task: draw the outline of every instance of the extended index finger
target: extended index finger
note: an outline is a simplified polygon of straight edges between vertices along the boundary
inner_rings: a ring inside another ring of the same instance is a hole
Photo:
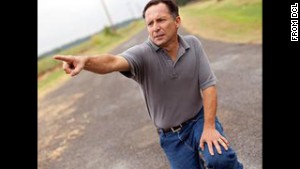
[[[74,57],[72,56],[58,55],[56,55],[52,57],[55,58],[53,59],[64,61],[70,63],[74,61]]]

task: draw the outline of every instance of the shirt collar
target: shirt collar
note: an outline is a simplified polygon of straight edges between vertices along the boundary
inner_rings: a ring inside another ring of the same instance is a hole
[[[182,36],[183,35],[179,35],[178,33],[178,37],[180,45],[186,50],[190,48],[189,44],[188,44]],[[157,52],[160,48],[161,50],[161,48],[152,42],[149,36],[148,37],[147,43],[148,41],[148,44]]]

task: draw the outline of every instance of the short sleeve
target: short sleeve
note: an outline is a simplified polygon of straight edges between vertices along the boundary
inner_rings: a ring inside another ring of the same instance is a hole
[[[215,75],[210,65],[210,64],[209,60],[205,52],[199,39],[195,37],[194,39],[196,51],[196,54],[198,58],[198,71],[199,69],[198,76],[198,81],[200,89],[204,90],[205,89],[210,86],[215,85],[217,80]]]
[[[143,49],[139,44],[128,49],[119,55],[125,58],[129,64],[130,66],[130,71],[121,71],[120,73],[129,78],[131,78],[137,81],[140,81],[142,75],[143,69]]]

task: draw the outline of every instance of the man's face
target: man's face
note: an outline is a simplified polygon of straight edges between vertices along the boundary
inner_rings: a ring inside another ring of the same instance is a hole
[[[159,3],[148,8],[145,13],[145,20],[150,37],[153,42],[158,46],[162,47],[166,46],[172,42],[177,35],[177,30],[180,24],[180,18],[178,15],[174,20],[174,18],[169,11],[168,7],[164,4],[163,3]]]

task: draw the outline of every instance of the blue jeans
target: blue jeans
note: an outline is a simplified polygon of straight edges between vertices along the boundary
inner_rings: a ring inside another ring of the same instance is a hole
[[[184,126],[183,126],[181,130],[177,132],[169,132],[165,133],[161,130],[159,130],[160,140],[160,144],[166,155],[168,159],[172,169],[204,169],[204,166],[211,169],[243,169],[243,165],[239,162],[238,162],[236,154],[233,149],[229,147],[227,151],[220,145],[223,154],[218,154],[214,146],[214,156],[210,155],[209,153],[207,144],[205,143],[204,151],[201,150],[199,144],[200,139],[203,128],[204,120],[203,107],[198,114],[195,120],[193,120]],[[216,129],[225,137],[221,123],[220,123],[216,117]]]

